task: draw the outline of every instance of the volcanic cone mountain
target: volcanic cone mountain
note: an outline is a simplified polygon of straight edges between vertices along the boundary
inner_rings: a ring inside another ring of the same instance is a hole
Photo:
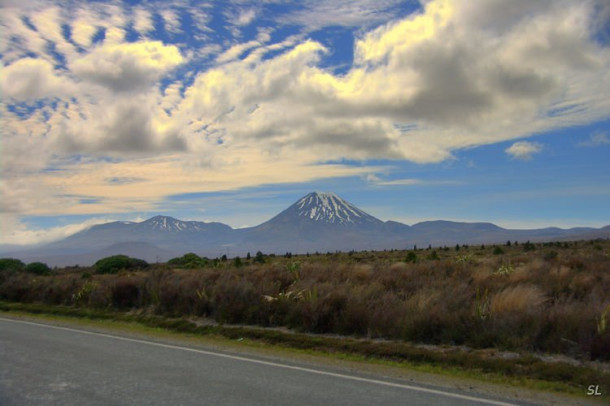
[[[383,222],[365,212],[333,193],[313,192],[303,197],[288,208],[273,218],[261,225],[268,224],[272,226],[277,226],[282,223],[299,223],[301,227],[318,227],[322,225],[340,225],[344,227],[369,228],[383,224]]]
[[[259,244],[274,248],[276,252],[331,251],[340,250],[363,249],[370,248],[386,229],[385,223],[365,212],[333,193],[313,192],[303,197],[285,210],[266,222],[245,231],[243,242],[244,246],[248,246],[252,243]]]
[[[312,192],[308,194],[274,217],[258,226],[241,229],[234,229],[227,225],[215,222],[185,221],[166,216],[156,216],[142,222],[115,222],[96,225],[64,239],[43,246],[27,248],[14,252],[4,249],[2,255],[19,258],[27,262],[40,261],[53,265],[88,265],[108,255],[123,254],[137,257],[150,261],[166,261],[170,258],[192,252],[209,257],[240,256],[261,251],[267,254],[303,253],[406,248],[462,244],[503,243],[507,241],[545,241],[587,238],[610,238],[610,225],[600,229],[588,228],[561,229],[553,227],[534,230],[508,230],[489,223],[469,223],[445,221],[425,221],[411,226],[393,221],[381,221],[333,193]]]

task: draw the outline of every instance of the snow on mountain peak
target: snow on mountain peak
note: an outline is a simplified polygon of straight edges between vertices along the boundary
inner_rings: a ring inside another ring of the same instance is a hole
[[[149,219],[143,223],[154,230],[172,231],[175,230],[179,231],[182,227],[183,222],[171,217],[158,215]]]
[[[364,212],[335,194],[330,192],[313,192],[298,200],[295,204],[298,216],[310,218],[310,220],[329,223],[349,224],[379,222],[379,220]]]
[[[150,228],[154,230],[164,231],[171,232],[177,232],[186,230],[193,231],[197,231],[202,227],[196,222],[188,222],[182,221],[172,217],[159,215],[151,218],[140,224],[144,224]]]

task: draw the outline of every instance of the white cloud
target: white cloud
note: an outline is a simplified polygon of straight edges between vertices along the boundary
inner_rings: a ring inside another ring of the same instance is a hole
[[[168,8],[159,11],[159,13],[162,17],[164,24],[165,30],[171,33],[179,33],[182,31],[181,26],[180,16],[177,10]]]
[[[379,186],[413,186],[442,185],[458,185],[462,183],[458,181],[438,180],[427,180],[415,178],[405,178],[389,180],[384,180],[377,176],[378,175],[370,174],[366,178],[367,182],[371,183],[372,185]]]
[[[84,48],[89,48],[92,42],[93,37],[97,31],[99,22],[94,16],[84,10],[80,10],[78,13],[78,17],[72,22],[71,29],[71,36],[74,42]]]
[[[113,104],[98,104],[87,107],[89,114],[84,118],[76,117],[68,122],[56,126],[50,133],[50,141],[54,143],[53,148],[64,154],[77,154],[86,153],[93,156],[139,156],[155,153],[169,153],[186,150],[187,146],[179,128],[171,123],[167,122],[166,114],[162,111],[156,100],[148,100],[152,96],[147,93],[140,96],[131,95],[126,99],[116,99]]]
[[[209,56],[210,55],[218,54],[222,51],[222,47],[220,45],[216,44],[207,44],[198,49],[194,50],[194,56],[204,58]]]
[[[140,42],[120,44],[105,44],[87,55],[72,63],[70,67],[74,73],[85,79],[106,87],[116,92],[130,92],[149,89],[151,84],[167,72],[183,62],[184,60],[178,48],[172,45],[165,45],[159,41],[140,41]]]
[[[162,201],[168,196],[201,191],[203,187],[207,191],[233,190],[250,187],[264,179],[266,184],[280,184],[290,182],[308,182],[329,177],[349,177],[371,172],[378,169],[369,166],[351,167],[347,165],[333,164],[307,166],[307,162],[293,157],[272,157],[267,154],[249,154],[246,149],[240,152],[228,151],[226,156],[216,157],[216,161],[206,167],[193,160],[186,161],[184,155],[168,155],[157,158],[144,158],[127,160],[120,162],[105,162],[101,160],[80,164],[75,168],[67,164],[46,177],[45,182],[51,190],[61,191],[62,195],[86,197],[94,201],[84,205],[67,201],[62,207],[57,205],[29,207],[25,211],[31,214],[43,215],[52,213],[57,214],[94,214],[102,211],[111,212],[138,212],[154,210],[156,202]],[[267,164],[273,159],[274,165]],[[125,176],[130,179],[121,181]]]
[[[62,239],[81,231],[94,225],[106,223],[117,220],[105,217],[93,217],[81,223],[70,224],[48,228],[31,228],[13,216],[0,215],[0,222],[2,225],[2,229],[7,231],[0,234],[0,245],[28,245],[48,243],[54,241]]]
[[[29,101],[49,97],[64,95],[69,92],[67,81],[57,74],[51,64],[44,59],[22,58],[8,66],[2,68],[1,89],[3,95],[22,101]]]
[[[135,11],[133,21],[134,19],[134,27],[136,31],[143,35],[149,32],[154,30],[154,27],[152,18],[152,14],[150,11],[143,8],[137,8]]]
[[[223,63],[231,61],[239,58],[242,54],[251,49],[261,45],[260,41],[254,40],[243,43],[237,44],[232,46],[221,54],[216,59],[218,63]]]
[[[256,17],[257,13],[256,9],[252,8],[248,9],[244,9],[240,10],[237,16],[232,22],[237,25],[240,26],[246,26],[250,24]]]
[[[300,9],[283,16],[279,21],[290,24],[299,24],[305,26],[309,30],[315,30],[323,27],[332,26],[342,26],[353,27],[367,25],[374,25],[395,17],[394,8],[400,4],[401,0],[336,0],[331,2],[320,0],[305,0],[300,3]]]
[[[203,3],[196,7],[188,9],[189,14],[192,22],[194,26],[198,29],[202,31],[212,31],[208,26],[211,16],[206,12],[206,8],[212,8],[214,5],[207,5]]]
[[[407,178],[403,179],[398,179],[387,181],[381,181],[376,183],[376,185],[385,186],[405,186],[420,185],[424,183],[421,179],[410,178]]]
[[[538,143],[525,141],[520,141],[515,143],[505,150],[506,153],[510,155],[514,159],[527,160],[531,159],[533,155],[538,153],[542,151],[542,145]]]
[[[77,52],[73,45],[66,40],[62,32],[62,26],[66,21],[60,8],[55,6],[50,6],[34,13],[31,17],[31,21],[36,28],[40,36],[46,40],[54,44],[56,52],[69,59]]]
[[[580,143],[577,145],[584,147],[595,147],[607,145],[610,145],[610,139],[607,132],[601,131],[597,131],[590,135],[588,140]]]
[[[104,30],[105,38],[105,43],[118,43],[122,42],[125,36],[125,32],[124,27],[127,25],[128,19],[124,10],[119,6],[112,4],[105,4],[100,3],[96,4],[81,5],[74,10],[71,25],[72,39],[84,49],[90,49],[94,35],[100,30]]]
[[[9,37],[4,34],[1,42],[0,40],[0,46],[2,50],[2,59],[5,64],[14,62],[20,58],[29,57],[33,54],[39,57],[46,58],[44,54],[47,43],[45,39],[39,33],[28,26],[24,21],[18,8],[14,7],[12,8],[4,9],[0,21],[0,26],[2,30],[13,34]],[[47,56],[48,60],[52,62],[52,57]]]

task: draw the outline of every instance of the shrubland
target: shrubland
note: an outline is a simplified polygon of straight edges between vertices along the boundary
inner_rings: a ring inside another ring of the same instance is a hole
[[[6,302],[37,303],[95,310],[131,311],[140,314],[212,321],[223,325],[232,324],[288,328],[298,332],[332,334],[355,337],[515,351],[560,354],[583,360],[610,361],[610,240],[572,242],[504,244],[500,245],[441,247],[424,249],[274,256],[261,253],[247,258],[206,259],[191,253],[163,264],[152,264],[126,257],[111,257],[101,260],[93,267],[70,267],[46,271],[40,264],[30,267],[10,259],[0,259],[0,300]]]

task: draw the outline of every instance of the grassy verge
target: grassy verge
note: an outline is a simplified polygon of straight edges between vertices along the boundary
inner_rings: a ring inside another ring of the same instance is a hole
[[[119,323],[158,329],[204,337],[237,340],[251,346],[280,348],[284,350],[315,355],[322,355],[345,360],[371,362],[396,367],[404,367],[422,372],[428,372],[464,378],[472,378],[484,381],[572,395],[585,396],[589,385],[598,384],[604,394],[601,400],[607,400],[610,387],[610,373],[583,366],[576,366],[563,362],[546,362],[528,354],[509,359],[489,357],[490,351],[466,351],[449,347],[432,349],[419,347],[405,342],[369,340],[340,337],[319,336],[267,329],[236,326],[210,325],[202,326],[185,319],[175,319],[158,316],[86,309],[73,307],[18,303],[0,302],[0,312],[21,313],[58,316],[62,318],[102,321],[106,324]]]

